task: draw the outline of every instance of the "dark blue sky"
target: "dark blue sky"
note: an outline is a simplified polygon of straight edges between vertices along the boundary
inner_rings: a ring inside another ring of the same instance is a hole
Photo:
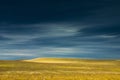
[[[120,59],[120,1],[118,0],[1,0],[0,3],[0,59],[25,59],[37,57],[69,57],[86,58],[107,59]]]

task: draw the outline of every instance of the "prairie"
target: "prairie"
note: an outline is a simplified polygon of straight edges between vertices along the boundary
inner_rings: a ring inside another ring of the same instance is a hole
[[[25,60],[0,60],[0,80],[120,80],[120,60],[101,60],[83,59],[79,59],[61,58],[35,58],[37,59]]]

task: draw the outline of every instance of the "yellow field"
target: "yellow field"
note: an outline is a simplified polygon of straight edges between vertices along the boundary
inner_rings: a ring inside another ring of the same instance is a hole
[[[74,59],[56,58],[38,58],[30,60],[14,61],[0,61],[0,80],[120,80],[120,61],[118,60],[96,60],[78,59]]]

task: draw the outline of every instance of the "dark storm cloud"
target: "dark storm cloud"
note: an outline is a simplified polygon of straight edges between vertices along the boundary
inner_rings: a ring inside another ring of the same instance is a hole
[[[90,16],[94,16],[95,15],[94,12],[98,10],[98,14],[99,12],[99,8],[100,10],[106,7],[113,6],[114,9],[114,5],[118,4],[119,1],[118,0],[112,1],[114,0],[68,0],[70,1],[66,0],[67,1],[63,0],[59,1],[53,0],[49,1],[49,0],[42,1],[40,0],[36,0],[34,1],[30,0],[20,1],[12,0],[10,1],[1,1],[0,6],[0,13],[1,11],[0,20],[2,22],[6,22],[11,23],[9,22],[16,23],[28,23],[45,22],[51,22],[62,21],[71,20],[69,21],[81,20],[86,17]]]
[[[30,0],[19,1],[13,0],[1,1],[0,4],[0,59],[18,59],[40,57],[71,57],[92,58],[103,58],[116,59],[120,58],[119,50],[120,48],[120,11],[119,12],[120,4],[119,6],[120,2],[119,0],[71,0],[62,0],[58,1],[54,0],[43,0],[45,1],[37,0],[34,1]]]

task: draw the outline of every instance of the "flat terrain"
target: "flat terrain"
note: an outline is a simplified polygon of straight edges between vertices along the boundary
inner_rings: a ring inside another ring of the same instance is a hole
[[[0,80],[120,80],[120,60],[94,60],[80,59],[76,59],[58,58],[35,58],[37,59],[25,60],[7,61],[1,60],[0,63]]]

